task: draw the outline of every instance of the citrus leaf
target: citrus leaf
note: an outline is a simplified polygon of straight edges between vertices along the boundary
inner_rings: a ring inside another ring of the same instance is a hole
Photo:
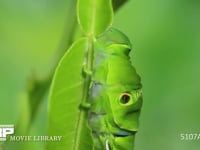
[[[83,30],[86,34],[91,35],[97,36],[102,33],[111,25],[113,16],[112,1],[110,0],[78,0],[77,11],[79,24],[80,24]]]
[[[85,38],[81,38],[72,45],[61,60],[56,70],[53,80],[51,88],[49,107],[49,119],[48,136],[62,136],[61,142],[49,142],[47,145],[47,150],[92,150],[93,143],[92,142],[91,132],[87,124],[87,112],[79,108],[82,101],[83,92],[84,84],[84,79],[82,75],[82,68],[84,60],[85,54],[88,48],[88,40]]]

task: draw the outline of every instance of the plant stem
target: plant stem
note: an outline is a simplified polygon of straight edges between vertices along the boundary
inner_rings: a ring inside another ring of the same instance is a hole
[[[93,62],[93,39],[92,37],[88,37],[88,50],[86,58],[86,70],[89,71],[85,74],[85,78],[84,89],[83,93],[84,93],[82,102],[85,103],[87,103],[88,95],[90,93],[88,93],[91,80],[91,74],[89,73],[88,72],[92,72]]]
[[[88,43],[86,57],[86,64],[83,65],[84,77],[83,93],[80,106],[79,109],[80,109],[80,113],[77,126],[78,133],[75,137],[74,143],[73,150],[77,150],[81,149],[79,143],[81,137],[79,133],[81,133],[83,128],[83,124],[87,124],[88,118],[88,111],[87,107],[89,103],[88,102],[89,94],[88,90],[89,91],[91,80],[91,75],[93,64],[93,52],[94,54],[93,41],[94,41],[92,37],[89,36],[88,39]],[[88,129],[89,131],[89,128]]]

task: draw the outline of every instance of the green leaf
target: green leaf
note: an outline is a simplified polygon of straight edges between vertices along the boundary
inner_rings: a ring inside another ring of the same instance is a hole
[[[110,0],[78,0],[77,11],[78,9],[77,15],[78,13],[78,20],[84,32],[88,35],[98,36],[98,35],[102,33],[111,25],[113,16],[112,1]]]
[[[59,135],[62,136],[61,142],[49,142],[47,145],[47,150],[92,150],[93,143],[92,142],[91,132],[88,126],[87,111],[78,106],[82,103],[84,103],[83,95],[84,83],[84,78],[82,75],[82,69],[84,60],[88,47],[88,41],[85,37],[75,42],[67,52],[61,60],[57,68],[53,79],[50,96],[49,109],[49,122],[48,135],[51,136]]]

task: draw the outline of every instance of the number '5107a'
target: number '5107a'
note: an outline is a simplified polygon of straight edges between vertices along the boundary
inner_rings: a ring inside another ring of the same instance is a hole
[[[181,133],[180,136],[180,140],[190,140],[188,141],[195,140],[200,140],[200,133]]]

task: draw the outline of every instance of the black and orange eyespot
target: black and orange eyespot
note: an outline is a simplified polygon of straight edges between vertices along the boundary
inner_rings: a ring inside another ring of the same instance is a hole
[[[119,102],[121,105],[128,105],[132,104],[132,95],[128,93],[123,93],[120,95]]]

